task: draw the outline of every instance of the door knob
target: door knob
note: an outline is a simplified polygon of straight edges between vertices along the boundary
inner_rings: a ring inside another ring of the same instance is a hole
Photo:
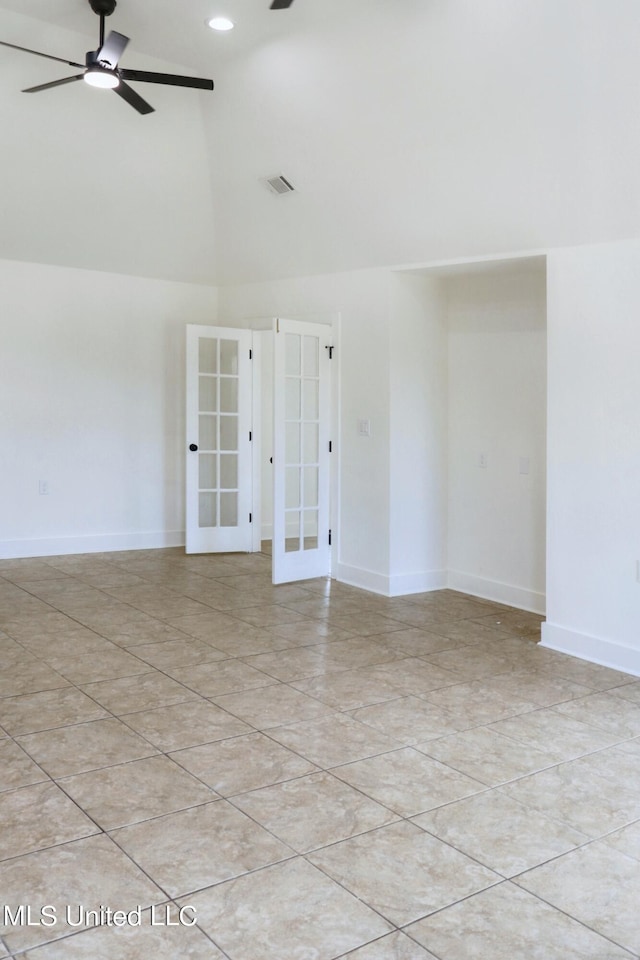
[[[192,442],[189,446],[189,450],[192,452],[196,452],[198,449],[198,448],[197,444],[193,443]]]

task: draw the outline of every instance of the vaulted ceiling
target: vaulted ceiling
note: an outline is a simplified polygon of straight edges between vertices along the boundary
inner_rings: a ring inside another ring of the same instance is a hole
[[[78,83],[26,97],[20,89],[71,74],[67,66],[0,47],[0,257],[207,283],[223,283],[524,250],[634,236],[640,231],[640,130],[636,115],[640,96],[640,4],[635,0],[324,0],[296,0],[288,11],[270,11],[269,0],[120,0],[107,26],[132,37],[122,65],[211,77],[217,85],[213,93],[138,84],[138,89],[157,110],[142,118],[118,98]],[[85,51],[97,47],[97,19],[84,0],[0,0],[0,39],[82,62]],[[282,173],[297,190],[279,198],[268,192],[262,178]],[[216,13],[228,13],[237,24],[232,33],[215,35],[204,22]]]

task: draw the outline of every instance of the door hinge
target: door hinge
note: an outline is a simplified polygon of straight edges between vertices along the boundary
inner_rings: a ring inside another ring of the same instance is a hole
[[[328,345],[324,348],[328,350],[329,358],[331,360],[332,360],[334,347],[333,345]]]
[[[252,442],[252,431],[249,431],[249,442]]]
[[[249,523],[252,523],[252,513],[249,513]]]
[[[329,441],[329,453],[332,453],[332,441]]]
[[[330,547],[332,543],[332,533],[331,528],[328,533],[328,543]]]
[[[251,348],[249,351],[249,359],[252,360],[253,358],[253,352]]]

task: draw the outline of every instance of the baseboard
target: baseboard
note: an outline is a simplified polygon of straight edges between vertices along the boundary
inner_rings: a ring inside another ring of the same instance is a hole
[[[160,531],[105,535],[0,541],[0,559],[14,559],[135,550],[152,549],[181,546],[185,543],[185,531]]]
[[[541,646],[610,668],[640,677],[640,650],[619,644],[612,641],[579,633],[551,623],[543,623]]]
[[[546,600],[545,594],[493,580],[486,579],[457,571],[448,570],[447,586],[451,589],[482,598],[540,614],[545,614]]]
[[[394,597],[440,589],[446,587],[446,571],[429,571],[413,574],[385,575],[350,565],[339,563],[336,572],[336,580],[387,597]]]

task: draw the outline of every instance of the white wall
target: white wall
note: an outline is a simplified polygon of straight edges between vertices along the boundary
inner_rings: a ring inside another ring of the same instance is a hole
[[[389,328],[390,391],[390,439],[389,460],[390,482],[390,562],[388,592],[392,595],[446,587],[447,485],[447,336],[445,303],[440,281],[409,273],[392,274]]]
[[[183,542],[184,358],[184,324],[215,322],[217,296],[215,288],[149,280],[87,271],[0,261],[0,505],[0,556],[8,557],[161,546]],[[39,495],[39,481],[49,483],[49,495]]]
[[[322,322],[339,318],[340,335],[333,361],[336,365],[334,377],[339,389],[338,437],[334,449],[340,463],[339,485],[341,512],[339,520],[339,554],[336,572],[340,579],[383,592],[388,582],[389,564],[389,273],[384,269],[226,287],[220,289],[219,317],[222,324],[251,324],[251,318],[268,316]],[[356,434],[358,419],[370,419],[372,436],[363,439]]]
[[[445,280],[448,325],[448,551],[449,583],[450,587],[544,613],[545,578],[546,474],[546,295],[543,257],[532,267],[519,267],[517,261],[497,266],[488,272],[470,273]],[[483,454],[486,467],[479,466]]]
[[[640,558],[640,322],[640,241],[553,251],[548,258],[548,334],[549,338],[548,393],[548,622],[543,631],[544,645],[640,674],[640,589],[638,565]]]

